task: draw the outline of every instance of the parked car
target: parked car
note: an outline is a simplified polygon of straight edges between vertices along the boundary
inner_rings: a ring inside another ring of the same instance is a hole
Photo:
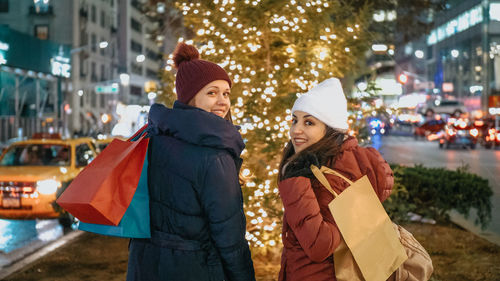
[[[467,120],[450,118],[450,119],[444,129],[444,134],[439,140],[439,148],[449,148],[452,146],[460,146],[464,148],[470,147],[471,149],[475,149],[477,142],[479,133],[478,129],[473,126],[469,124]]]
[[[479,142],[487,149],[499,147],[500,145],[500,129],[495,127],[495,119],[491,118],[485,118],[478,120],[474,121],[474,127],[478,129],[479,133]]]
[[[95,142],[96,142],[97,152],[99,153],[103,151],[114,139],[126,140],[125,138],[112,136],[98,136],[98,137]]]
[[[415,138],[422,137],[427,137],[432,134],[436,134],[442,131],[447,123],[444,120],[440,119],[431,119],[422,124],[422,125],[415,127],[414,134]]]
[[[430,101],[420,107],[418,111],[425,116],[432,116],[435,114],[447,114],[454,117],[460,117],[461,113],[466,113],[467,111],[464,104],[460,101],[454,100],[439,100],[437,99],[433,101]]]
[[[10,145],[0,157],[0,218],[7,219],[36,219],[59,218],[63,225],[68,226],[72,223],[72,217],[56,204],[55,200],[83,168],[91,162],[96,156],[96,150],[89,138],[84,138],[63,140],[56,135],[51,136],[39,134],[32,139],[16,142]]]

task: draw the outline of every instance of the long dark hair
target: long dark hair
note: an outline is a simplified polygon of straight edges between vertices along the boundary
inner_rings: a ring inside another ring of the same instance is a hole
[[[291,139],[287,144],[283,151],[281,160],[279,166],[279,170],[278,181],[281,181],[283,177],[283,169],[286,164],[295,160],[305,154],[314,154],[318,159],[320,165],[324,165],[331,161],[332,162],[328,164],[333,164],[336,158],[341,151],[341,147],[346,135],[345,133],[327,126],[326,127],[326,131],[324,136],[317,142],[311,145],[300,152],[295,154]]]

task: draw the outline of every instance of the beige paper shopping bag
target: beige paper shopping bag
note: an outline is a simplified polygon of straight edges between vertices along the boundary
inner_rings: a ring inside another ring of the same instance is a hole
[[[365,280],[370,281],[385,281],[407,258],[405,251],[389,218],[375,192],[367,176],[366,175],[354,182],[351,181],[337,172],[326,167],[318,168],[312,164],[311,169],[316,177],[336,198],[329,203],[330,210],[342,236]],[[336,194],[330,185],[323,173],[333,174],[340,177],[351,185],[340,194]],[[336,266],[336,270],[340,271],[343,269]],[[334,254],[334,259],[338,256]],[[342,263],[344,261],[336,261]]]

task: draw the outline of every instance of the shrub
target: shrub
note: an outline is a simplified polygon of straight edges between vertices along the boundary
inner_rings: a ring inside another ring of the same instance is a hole
[[[394,173],[395,181],[395,185],[391,196],[384,202],[384,206],[393,220],[398,221],[403,221],[407,219],[406,213],[413,212],[443,222],[449,221],[448,212],[454,209],[467,218],[472,207],[477,210],[477,216],[475,223],[485,228],[491,220],[491,204],[490,199],[494,193],[488,183],[488,180],[474,174],[468,173],[468,166],[460,167],[455,171],[447,170],[443,168],[427,168],[417,164],[413,167],[408,167],[397,165],[390,165]]]

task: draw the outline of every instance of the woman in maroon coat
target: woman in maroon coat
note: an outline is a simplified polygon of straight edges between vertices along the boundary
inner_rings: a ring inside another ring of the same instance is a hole
[[[334,77],[324,81],[296,100],[292,112],[293,118],[290,134],[291,139],[284,150],[280,165],[279,190],[284,207],[282,239],[284,245],[279,280],[316,281],[335,280],[333,253],[340,242],[341,234],[327,206],[334,199],[333,195],[316,180],[309,167],[313,164],[319,167],[326,166],[335,170],[353,181],[367,175],[376,193],[381,201],[385,200],[390,194],[393,184],[393,174],[388,164],[375,149],[359,147],[356,138],[347,136],[348,123],[347,102],[339,80]],[[338,193],[342,192],[349,184],[337,176],[325,174],[333,189]]]

